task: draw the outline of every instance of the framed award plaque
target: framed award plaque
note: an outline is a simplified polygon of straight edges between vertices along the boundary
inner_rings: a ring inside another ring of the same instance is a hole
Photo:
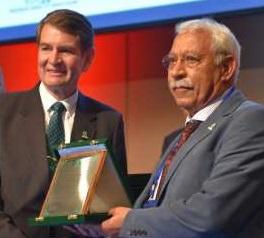
[[[100,222],[108,217],[107,214],[110,208],[117,206],[131,206],[131,202],[129,190],[126,184],[125,178],[120,177],[118,169],[115,164],[105,140],[94,140],[92,141],[83,141],[69,144],[58,150],[59,160],[52,180],[41,210],[39,216],[29,220],[29,225],[57,225],[76,224],[84,222]]]

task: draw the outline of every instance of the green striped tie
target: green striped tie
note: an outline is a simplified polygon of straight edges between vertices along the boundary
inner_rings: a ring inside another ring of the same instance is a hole
[[[64,143],[65,138],[64,127],[62,117],[63,112],[66,110],[65,106],[60,102],[56,102],[51,106],[50,111],[53,111],[53,113],[50,119],[46,133],[47,133],[47,137],[49,145],[51,148],[57,146],[61,145],[60,144]]]

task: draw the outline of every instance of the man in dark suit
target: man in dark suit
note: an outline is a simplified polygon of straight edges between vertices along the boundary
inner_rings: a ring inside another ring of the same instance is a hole
[[[122,115],[115,110],[95,100],[85,96],[76,88],[81,73],[88,69],[93,59],[94,53],[94,34],[90,22],[82,15],[76,12],[68,10],[57,10],[47,15],[39,24],[37,34],[38,56],[38,70],[40,82],[33,90],[23,92],[1,95],[0,102],[1,111],[0,120],[1,141],[0,156],[0,238],[24,238],[71,237],[70,233],[60,228],[33,228],[28,225],[28,218],[36,217],[39,213],[50,183],[51,173],[48,166],[47,155],[50,141],[46,137],[46,130],[54,113],[50,109],[54,103],[58,102],[63,105],[64,111],[61,118],[63,125],[64,142],[68,143],[80,139],[84,136],[90,139],[105,138],[109,140],[112,150],[122,176],[126,176],[126,162]]]
[[[238,76],[240,61],[240,45],[231,31],[225,26],[209,19],[201,19],[184,22],[176,26],[176,35],[169,53],[163,60],[168,70],[168,79],[169,87],[177,105],[187,112],[186,126],[183,131],[178,130],[167,137],[164,144],[164,152],[158,165],[145,189],[136,202],[134,209],[122,207],[117,207],[110,210],[111,218],[102,223],[102,229],[110,235],[118,235],[123,238],[141,237],[170,238],[261,238],[264,234],[264,106],[248,100],[243,95],[236,87],[236,81]],[[192,129],[192,134],[186,132],[190,125],[196,125],[196,130]]]

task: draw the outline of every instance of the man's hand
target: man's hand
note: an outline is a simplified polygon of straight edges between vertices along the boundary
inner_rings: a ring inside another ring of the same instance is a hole
[[[111,236],[114,236],[118,234],[123,224],[124,220],[126,217],[129,211],[131,211],[131,208],[121,207],[116,207],[111,209],[110,209],[109,213],[112,217],[105,221],[101,224],[101,227],[104,232],[105,233]]]

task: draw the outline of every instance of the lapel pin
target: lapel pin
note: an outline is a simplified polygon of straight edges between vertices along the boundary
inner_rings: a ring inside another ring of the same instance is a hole
[[[81,138],[84,139],[88,139],[89,137],[88,136],[88,132],[86,130],[82,131],[82,133]]]
[[[208,127],[208,128],[211,132],[216,125],[216,123],[214,123],[209,126]]]

